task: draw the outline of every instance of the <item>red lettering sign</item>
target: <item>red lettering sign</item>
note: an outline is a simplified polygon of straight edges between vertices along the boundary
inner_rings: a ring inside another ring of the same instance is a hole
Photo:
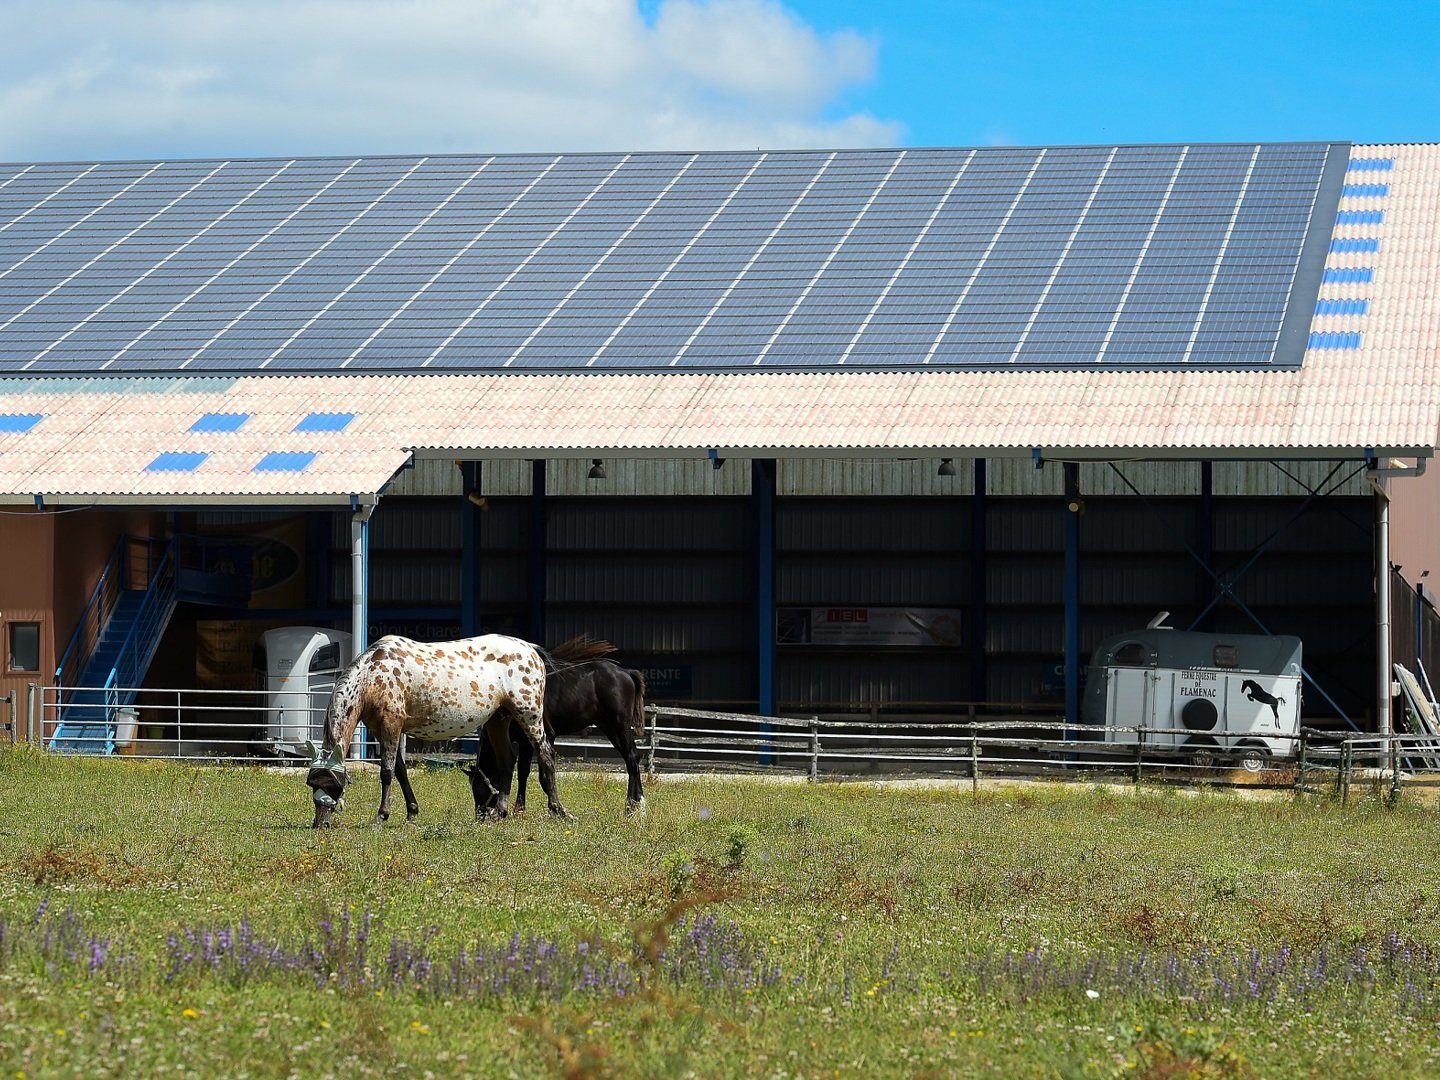
[[[855,609],[847,608],[834,608],[826,610],[826,623],[863,623],[868,622],[868,609],[862,608]]]

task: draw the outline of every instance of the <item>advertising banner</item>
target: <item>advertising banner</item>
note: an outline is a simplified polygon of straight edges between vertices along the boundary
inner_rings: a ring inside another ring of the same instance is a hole
[[[777,610],[777,643],[781,645],[956,647],[961,645],[961,613],[960,609],[900,606],[834,606],[830,607],[782,607]]]

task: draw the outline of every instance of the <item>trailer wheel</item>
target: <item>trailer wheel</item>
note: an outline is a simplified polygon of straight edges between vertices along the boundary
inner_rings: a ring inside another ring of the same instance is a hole
[[[1258,773],[1264,771],[1272,754],[1267,746],[1259,742],[1247,741],[1239,744],[1237,748],[1236,761],[1239,767],[1250,773]]]
[[[1191,763],[1198,768],[1207,769],[1216,765],[1219,754],[1219,745],[1213,737],[1208,735],[1194,735],[1186,739],[1182,746],[1189,756]]]
[[[1210,731],[1214,729],[1218,721],[1218,711],[1213,701],[1205,698],[1194,698],[1187,702],[1183,708],[1181,714],[1182,723],[1186,729]]]

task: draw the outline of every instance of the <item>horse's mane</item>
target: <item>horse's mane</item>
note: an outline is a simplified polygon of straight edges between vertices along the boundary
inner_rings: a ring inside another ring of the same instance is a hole
[[[552,664],[566,666],[611,656],[618,651],[617,647],[607,640],[591,638],[586,632],[571,638],[557,646],[542,652]]]

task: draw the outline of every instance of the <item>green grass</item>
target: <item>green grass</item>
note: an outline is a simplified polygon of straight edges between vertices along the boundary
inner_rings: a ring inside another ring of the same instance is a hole
[[[1433,956],[1440,899],[1435,808],[1408,801],[1393,810],[1363,799],[1344,808],[1322,797],[1255,799],[1161,788],[1121,791],[1030,784],[987,789],[778,783],[747,779],[661,776],[648,783],[649,814],[625,821],[623,776],[564,771],[560,793],[577,821],[553,821],[536,807],[520,820],[475,824],[465,778],[450,770],[416,775],[421,824],[368,828],[379,793],[373,773],[358,776],[339,829],[311,831],[309,794],[299,773],[58,757],[20,749],[0,756],[0,1080],[56,1076],[612,1076],[1419,1077],[1439,1074],[1440,979]],[[520,975],[496,991],[436,978],[385,979],[382,960],[390,942],[421,943],[438,971],[461,951],[503,952],[517,933],[624,967],[635,979],[627,994],[589,992],[566,976],[547,988]],[[1314,986],[1287,976],[1267,998],[1211,987],[1197,994],[1116,973],[1117,966],[1251,949],[1364,967],[1367,974]],[[321,972],[172,963],[167,937],[240,926],[267,943],[323,945],[322,921],[374,919],[368,959],[331,940]],[[772,985],[746,985],[709,960],[673,978],[656,950],[678,955],[685,930],[713,915],[757,970],[779,970]],[[81,938],[110,940],[107,961],[92,971],[84,948],[70,958],[61,939],[67,925]]]

